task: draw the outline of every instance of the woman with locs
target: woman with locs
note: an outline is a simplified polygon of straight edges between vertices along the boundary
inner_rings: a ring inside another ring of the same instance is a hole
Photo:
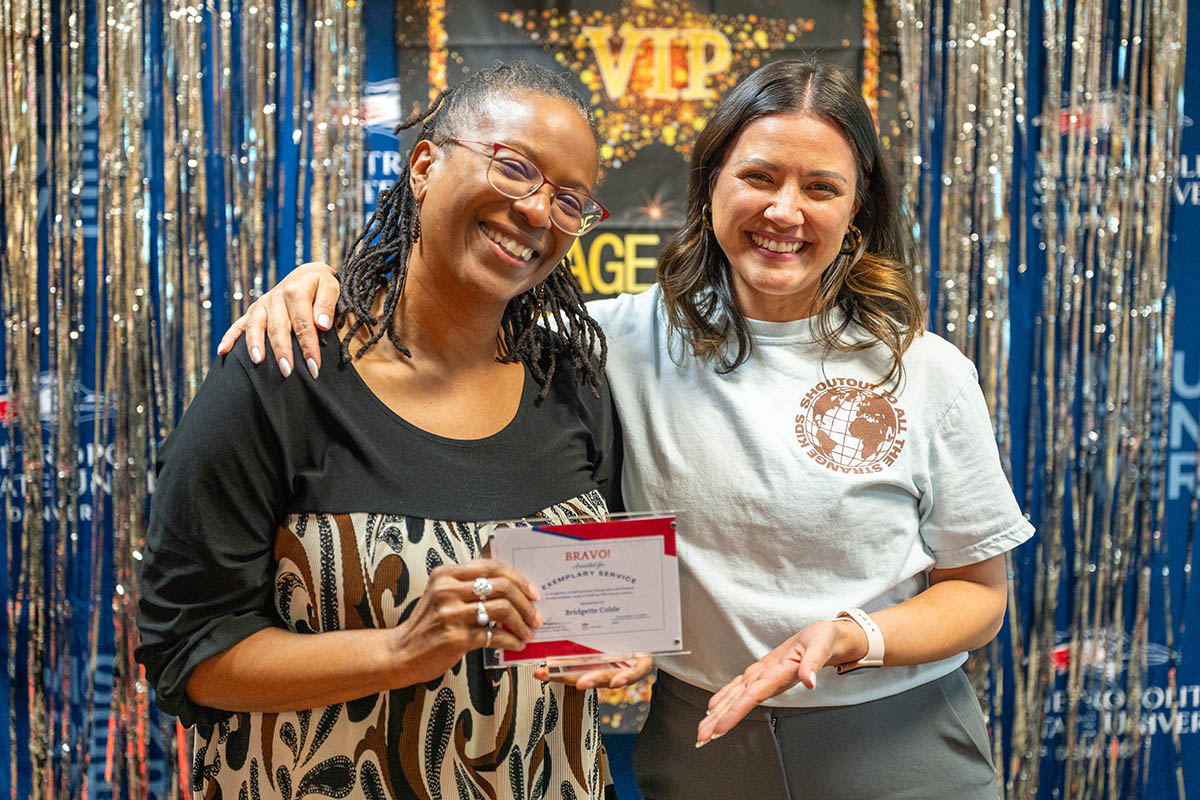
[[[661,253],[656,286],[644,293],[588,304],[608,337],[607,374],[621,419],[624,457],[621,491],[628,510],[679,509],[679,548],[686,656],[661,657],[651,707],[634,757],[644,798],[996,798],[997,786],[983,714],[961,668],[967,651],[985,645],[1001,627],[1007,601],[1005,553],[1033,535],[1004,476],[974,366],[951,345],[923,328],[923,311],[906,265],[897,187],[857,83],[846,71],[820,62],[785,60],[759,68],[721,101],[695,143],[691,158],[686,221]],[[305,353],[316,353],[313,320],[326,327],[339,284],[323,264],[300,268],[258,302],[225,334],[223,350],[242,332],[258,348],[270,323],[272,341],[286,339],[289,318]]]
[[[600,737],[595,685],[622,686],[650,670],[649,658],[622,669],[551,681],[529,669],[486,669],[484,648],[522,649],[541,623],[538,588],[507,566],[480,556],[494,520],[603,518],[618,507],[619,435],[602,367],[601,335],[584,308],[576,282],[560,263],[572,242],[607,214],[592,197],[599,165],[590,112],[560,75],[526,64],[502,64],[475,74],[431,104],[401,180],[387,192],[343,269],[343,293],[313,360],[324,357],[325,375],[290,379],[253,367],[267,353],[238,347],[219,359],[163,449],[143,558],[138,654],[162,708],[197,728],[193,780],[197,796],[421,798],[443,797],[602,798],[611,788]],[[283,365],[298,352],[289,340],[271,355]],[[539,323],[546,314],[558,322],[553,331]]]

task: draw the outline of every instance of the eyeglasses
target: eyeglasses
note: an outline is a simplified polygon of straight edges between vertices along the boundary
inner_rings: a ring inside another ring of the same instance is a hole
[[[539,191],[543,185],[549,185],[554,189],[550,218],[555,227],[571,235],[579,236],[591,230],[610,215],[607,209],[585,192],[561,187],[549,181],[531,159],[513,148],[500,143],[449,138],[444,141],[465,145],[473,144],[491,148],[490,160],[487,172],[488,183],[499,193],[512,199],[524,199]]]

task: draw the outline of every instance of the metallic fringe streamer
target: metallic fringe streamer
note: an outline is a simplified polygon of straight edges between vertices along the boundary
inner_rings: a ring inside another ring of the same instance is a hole
[[[863,0],[863,38],[862,43],[863,53],[862,66],[863,72],[862,93],[878,129],[879,126],[879,94],[880,60],[879,20],[876,0]]]
[[[1028,0],[967,0],[957,3],[893,0],[899,26],[906,205],[918,241],[914,260],[923,271],[936,247],[938,269],[929,286],[933,325],[976,361],[1006,464],[1011,458],[1007,401],[1013,392],[1030,392],[1030,439],[1017,484],[1032,487],[1025,503],[1039,529],[1032,588],[1010,579],[1008,663],[996,643],[975,665],[976,685],[990,690],[996,754],[1009,753],[1001,778],[1007,798],[1035,796],[1041,781],[1046,716],[1056,685],[1056,616],[1070,619],[1058,792],[1069,798],[1136,797],[1146,782],[1150,739],[1141,731],[1141,698],[1146,678],[1151,568],[1167,564],[1162,485],[1174,305],[1165,292],[1170,188],[1179,152],[1186,15],[1184,0],[1123,0],[1118,7],[1093,0],[1042,5],[1040,42],[1025,40],[1033,20]],[[1018,275],[1035,268],[1043,277],[1032,386],[1009,387],[1011,265]],[[1026,218],[1025,184],[1033,185],[1042,221],[1031,231],[1042,259],[1030,264],[1023,224],[1014,232],[1008,220]],[[1025,98],[1033,80],[1042,99],[1040,133],[1029,134]],[[1173,593],[1166,565],[1161,567],[1169,649],[1178,638],[1170,606]],[[1006,684],[1012,687],[1013,729],[999,728]],[[1123,706],[1098,709],[1092,700],[1115,687]],[[1086,733],[1079,723],[1084,711],[1099,715],[1097,734]],[[1184,798],[1179,736],[1175,735],[1177,793]],[[1032,48],[1040,53],[1041,75],[1025,72]],[[1035,158],[1040,172],[1025,177],[1020,168]]]
[[[429,64],[428,75],[429,99],[431,104],[439,92],[447,87],[447,48],[448,36],[445,26],[446,4],[445,0],[425,0],[427,7],[427,26],[428,60]]]
[[[291,261],[292,245],[278,228],[290,191],[300,218],[294,252],[338,262],[360,227],[362,34],[356,0],[315,0],[203,5],[122,0],[92,5],[82,0],[11,0],[0,5],[0,170],[0,292],[8,405],[0,410],[0,441],[14,457],[1,462],[9,581],[6,586],[11,797],[189,797],[189,748],[175,722],[153,712],[144,675],[135,661],[137,582],[155,454],[200,383],[212,355],[213,259],[222,254],[227,268],[217,301],[234,315]],[[155,738],[164,749],[165,783],[151,785],[151,755]],[[103,685],[111,621],[111,692]],[[91,207],[102,209],[92,240],[87,235]],[[28,719],[29,734],[18,736],[17,715]],[[83,405],[94,388],[94,418]],[[72,645],[86,636],[86,653]]]
[[[293,75],[306,77],[303,87],[294,84],[296,103],[293,114],[298,123],[293,138],[301,152],[302,164],[308,164],[311,181],[297,185],[296,208],[307,208],[307,215],[297,214],[297,261],[313,260],[340,265],[357,237],[362,217],[362,194],[359,182],[363,173],[361,142],[365,133],[362,125],[363,37],[356,0],[307,0],[305,10],[306,24],[302,48],[296,48],[297,59],[303,57],[310,67],[306,72],[297,65]],[[304,224],[312,226],[309,236],[304,234]]]
[[[29,677],[44,674],[47,651],[37,644],[47,638],[45,592],[49,583],[44,567],[45,530],[40,512],[44,505],[42,441],[39,407],[39,348],[42,331],[38,303],[40,287],[36,267],[39,255],[37,178],[40,127],[51,110],[46,82],[35,66],[44,53],[42,4],[36,1],[0,4],[0,68],[5,72],[0,114],[0,152],[4,153],[4,178],[0,185],[0,208],[4,221],[4,264],[28,260],[35,267],[19,277],[4,269],[3,301],[10,398],[9,409],[22,421],[20,432],[10,430],[8,441],[14,456],[9,479],[15,479],[6,499],[6,552],[9,575],[19,563],[17,583],[8,587],[7,609],[10,698],[10,721],[19,706],[27,713],[31,737],[40,743],[29,750],[30,766],[42,787],[33,796],[40,799],[47,784],[52,788],[47,699],[44,682]],[[37,509],[14,533],[13,515],[27,509]],[[20,653],[26,653],[25,686],[18,684],[17,661]],[[21,622],[26,623],[30,641],[18,643],[17,630]],[[10,737],[17,742],[16,725],[10,722]],[[14,773],[17,764],[15,750],[9,761]],[[18,448],[21,455],[19,469],[14,461]]]
[[[97,531],[111,526],[113,569],[112,609],[113,637],[112,691],[108,708],[109,736],[104,775],[131,798],[147,797],[148,765],[147,742],[148,696],[132,653],[137,640],[135,620],[137,594],[133,576],[133,545],[144,529],[148,449],[147,360],[152,310],[144,298],[150,272],[141,241],[146,229],[144,126],[127,124],[127,118],[138,120],[145,118],[142,32],[145,22],[140,1],[130,0],[97,8],[100,124],[99,142],[101,219],[97,263],[104,276],[97,275],[97,285],[104,282],[104,303],[97,303],[99,321],[93,330],[108,332],[98,363],[105,365],[97,384],[115,397],[115,416],[100,415],[99,442],[113,442],[111,515],[96,514]]]
[[[163,197],[156,213],[153,244],[156,269],[156,302],[160,310],[157,356],[161,365],[178,367],[156,372],[156,406],[167,421],[157,420],[158,435],[161,439],[200,384],[210,356],[209,323],[211,305],[208,192],[207,127],[204,112],[204,86],[206,62],[204,39],[205,21],[200,9],[176,4],[163,13],[161,36],[161,62],[155,67],[161,72],[163,127]]]
[[[311,228],[309,259],[341,264],[358,235],[362,216],[362,198],[361,183],[363,172],[361,140],[363,136],[362,120],[363,47],[360,21],[358,13],[346,13],[341,1],[326,0],[311,4],[314,13],[307,49],[311,52],[312,80],[308,135],[312,182],[309,188],[311,196],[308,212]],[[346,5],[353,9],[355,2],[349,0]]]
[[[928,300],[927,281],[932,262],[929,235],[932,207],[931,166],[925,155],[932,152],[932,138],[935,117],[932,112],[940,106],[940,87],[931,82],[931,64],[941,57],[941,38],[928,35],[930,30],[940,30],[940,22],[934,22],[931,15],[942,6],[919,0],[891,0],[900,52],[899,102],[901,152],[900,175],[903,189],[902,210],[910,228],[913,250],[908,256],[908,263],[912,266],[923,301]]]

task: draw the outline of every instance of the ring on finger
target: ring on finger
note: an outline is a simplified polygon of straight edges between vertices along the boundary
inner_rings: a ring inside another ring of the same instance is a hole
[[[480,627],[487,628],[491,628],[491,620],[487,610],[482,600],[478,600],[476,606],[476,620]]]
[[[478,599],[482,600],[491,595],[494,591],[494,586],[487,577],[481,576],[475,579],[473,585],[473,592]]]

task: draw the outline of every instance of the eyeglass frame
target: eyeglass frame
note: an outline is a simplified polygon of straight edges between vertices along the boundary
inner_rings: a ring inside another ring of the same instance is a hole
[[[543,171],[532,158],[520,150],[505,143],[462,139],[457,137],[447,137],[442,143],[475,144],[492,148],[487,169],[488,184],[498,193],[513,200],[519,200],[534,196],[544,185],[549,185],[555,190],[551,201],[561,191],[584,195],[600,209],[601,215],[597,221],[585,230],[575,232],[565,229],[554,220],[553,214],[550,215],[550,220],[554,227],[570,235],[579,237],[589,232],[611,216],[607,208],[591,195],[580,190],[558,185],[548,179]],[[520,196],[512,196],[496,187],[491,178],[490,172],[498,153],[502,148],[513,152],[525,159],[536,171],[541,178],[541,182],[527,193]]]

